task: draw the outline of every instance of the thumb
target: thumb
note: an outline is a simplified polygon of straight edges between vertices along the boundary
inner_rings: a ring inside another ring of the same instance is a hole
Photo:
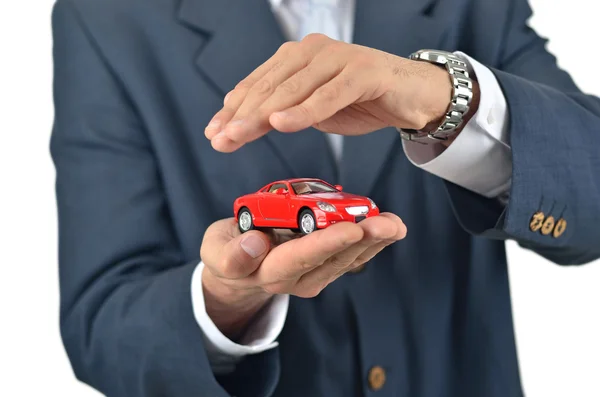
[[[217,261],[213,266],[206,264],[213,272],[216,276],[229,279],[240,279],[248,276],[257,270],[270,249],[270,242],[268,237],[264,234],[258,231],[249,231],[220,245],[220,250]]]

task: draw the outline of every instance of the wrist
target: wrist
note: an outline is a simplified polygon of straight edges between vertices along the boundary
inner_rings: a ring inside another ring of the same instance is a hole
[[[272,298],[272,294],[267,293],[261,289],[235,289],[225,284],[216,277],[205,267],[202,273],[202,282],[206,312],[217,328],[228,338],[234,341],[240,338],[248,326],[256,315],[268,302]]]
[[[424,75],[427,75],[425,83],[421,84],[421,107],[421,111],[417,116],[420,120],[421,127],[416,130],[431,132],[436,130],[444,121],[451,107],[453,95],[453,86],[451,77],[445,67],[442,67],[438,65],[419,62],[422,67],[429,69]],[[445,147],[449,146],[457,137],[477,111],[480,103],[480,91],[476,76],[471,75],[472,85],[472,96],[468,110],[463,116],[461,125],[457,128],[455,133],[444,140],[438,141]]]
[[[431,131],[436,129],[443,121],[448,111],[452,97],[453,88],[446,69],[436,65],[420,62],[420,66],[431,70],[426,84],[422,85],[427,88],[421,91],[424,95],[421,108],[424,116],[421,122],[424,125],[419,130]]]
[[[390,82],[387,86],[391,98],[389,106],[393,111],[394,119],[389,123],[398,129],[419,131],[434,130],[441,124],[449,109],[453,95],[453,86],[446,69],[437,65],[416,60],[397,57],[393,64],[394,68],[389,68]],[[400,71],[404,71],[399,79]]]

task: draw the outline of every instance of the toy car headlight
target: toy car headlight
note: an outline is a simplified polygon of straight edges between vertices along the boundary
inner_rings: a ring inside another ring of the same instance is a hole
[[[371,209],[376,209],[377,207],[377,206],[373,200],[369,198],[368,199],[371,205]]]
[[[317,202],[317,207],[323,211],[328,212],[336,212],[336,208],[332,204],[325,202]]]

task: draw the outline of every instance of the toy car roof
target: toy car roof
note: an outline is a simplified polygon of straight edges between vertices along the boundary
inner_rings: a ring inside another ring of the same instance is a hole
[[[317,178],[292,178],[294,179],[290,179],[284,180],[290,183],[302,182],[311,181],[316,181],[323,182],[329,184],[329,183],[321,179]]]
[[[267,187],[277,183],[285,183],[283,182],[291,183],[304,182],[313,181],[317,181],[322,182],[328,185],[333,186],[333,185],[321,179],[317,178],[290,178],[292,179],[287,179],[274,181],[264,186],[259,190],[261,190],[265,189]]]

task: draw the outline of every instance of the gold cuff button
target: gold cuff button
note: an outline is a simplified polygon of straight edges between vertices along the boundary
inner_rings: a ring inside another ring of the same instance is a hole
[[[370,369],[368,376],[368,380],[369,386],[372,390],[377,391],[383,388],[386,381],[386,375],[385,370],[379,366],[375,366]]]
[[[567,221],[563,218],[562,218],[557,221],[553,234],[554,238],[558,238],[566,231],[567,225]]]
[[[536,212],[531,219],[529,227],[532,232],[536,232],[540,230],[541,229],[544,222],[545,216],[546,215],[542,212]]]
[[[554,217],[550,216],[548,216],[545,221],[544,221],[541,229],[541,233],[544,235],[549,235],[553,230],[555,225],[555,221]]]

